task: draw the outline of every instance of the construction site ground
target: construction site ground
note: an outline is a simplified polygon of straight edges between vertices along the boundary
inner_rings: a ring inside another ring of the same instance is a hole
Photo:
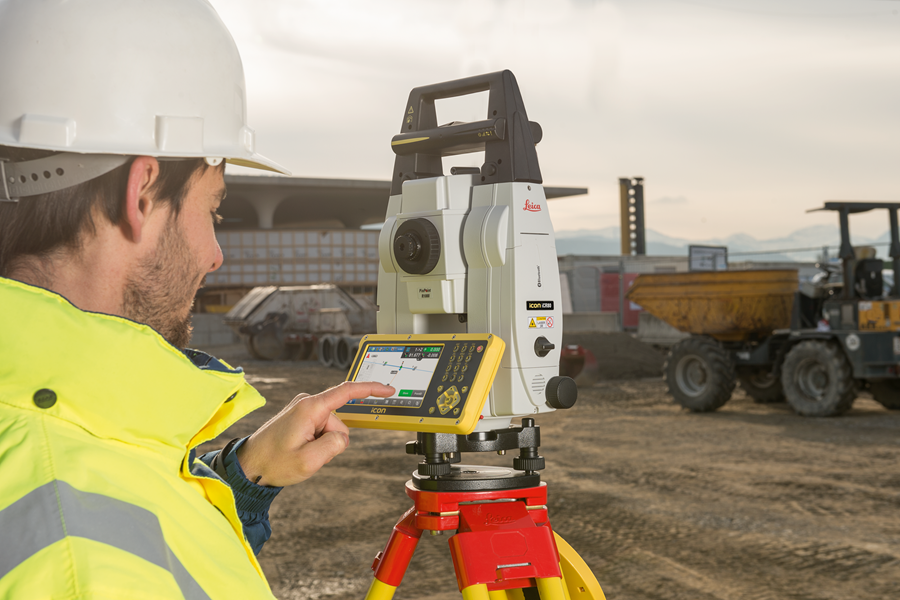
[[[608,598],[624,600],[789,599],[900,599],[900,412],[887,411],[863,392],[847,415],[829,419],[798,418],[785,404],[757,405],[738,387],[729,403],[713,414],[691,414],[673,404],[658,373],[664,355],[620,333],[583,337],[599,355],[601,380],[580,390],[576,407],[539,418],[551,524],[581,555],[595,573]],[[405,454],[404,445],[412,433],[354,429],[350,448],[308,482],[283,490],[271,508],[272,536],[259,557],[276,596],[282,600],[363,598],[370,583],[372,558],[382,549],[396,520],[412,505],[403,489],[417,460]],[[240,346],[207,349],[245,368],[250,381],[268,398],[268,405],[243,420],[203,449],[220,447],[231,438],[250,434],[300,392],[315,393],[342,381],[345,374],[310,363],[251,361]],[[423,536],[396,599],[459,598],[445,536]],[[463,463],[511,466],[512,456],[466,454]]]

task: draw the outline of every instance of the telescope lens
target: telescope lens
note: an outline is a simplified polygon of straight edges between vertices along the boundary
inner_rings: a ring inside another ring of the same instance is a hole
[[[393,246],[393,253],[399,267],[408,274],[426,274],[432,271],[437,264],[441,251],[440,237],[436,228],[428,219],[422,218],[406,220],[398,227]]]
[[[398,257],[403,256],[406,260],[415,261],[419,254],[422,246],[421,241],[413,232],[408,232],[406,235],[398,236],[395,241],[395,252]]]

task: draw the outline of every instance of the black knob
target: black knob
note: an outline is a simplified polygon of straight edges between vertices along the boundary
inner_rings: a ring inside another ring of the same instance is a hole
[[[577,399],[577,386],[572,378],[561,376],[551,377],[546,387],[546,395],[548,404],[553,407],[559,409],[564,409],[571,408],[575,403]]]
[[[545,469],[545,461],[542,456],[526,457],[518,456],[513,458],[513,467],[515,470],[519,470],[532,472]]]
[[[427,462],[420,462],[417,469],[419,475],[430,477],[437,476],[444,476],[450,474],[451,470],[451,464],[448,462],[435,463]]]
[[[555,345],[546,338],[542,336],[535,341],[534,348],[536,355],[540,357],[545,357],[551,350],[555,349]]]
[[[399,226],[393,244],[393,252],[399,266],[404,272],[411,274],[426,274],[432,271],[437,264],[441,251],[441,243],[439,234],[435,226],[428,220],[424,218],[418,218],[405,221]]]

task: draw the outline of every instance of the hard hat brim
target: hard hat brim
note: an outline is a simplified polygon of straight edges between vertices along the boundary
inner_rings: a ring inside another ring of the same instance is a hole
[[[244,167],[252,168],[269,171],[285,175],[290,176],[291,172],[284,167],[260,155],[256,154],[251,158],[225,158],[226,163]]]

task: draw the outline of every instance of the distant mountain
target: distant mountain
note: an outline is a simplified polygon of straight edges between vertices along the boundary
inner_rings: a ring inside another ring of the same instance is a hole
[[[759,240],[747,234],[735,234],[727,237],[701,240],[689,240],[671,237],[651,229],[647,229],[647,254],[659,256],[686,256],[690,245],[727,246],[730,260],[801,261],[815,261],[822,253],[822,246],[828,246],[829,256],[837,255],[840,239],[839,227],[831,225],[815,225],[796,230],[787,236],[763,240]],[[594,230],[568,230],[555,232],[558,255],[574,254],[581,255],[620,255],[620,242],[619,227],[612,226]],[[887,232],[877,238],[870,238],[854,235],[852,239],[854,245],[876,245],[879,258],[886,256],[889,233]]]

